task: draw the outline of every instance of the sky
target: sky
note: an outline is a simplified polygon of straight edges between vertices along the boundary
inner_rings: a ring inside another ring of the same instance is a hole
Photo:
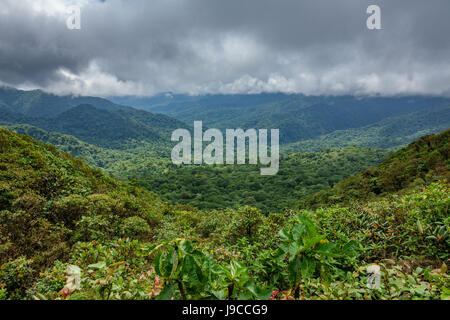
[[[314,95],[394,95],[425,94],[450,96],[450,0],[183,0],[0,0],[0,84],[25,89],[40,89],[57,94],[108,96],[149,96],[162,92],[188,93],[192,94],[281,92]],[[378,5],[381,9],[381,30],[369,30],[365,24],[369,15],[366,11],[369,5]],[[70,16],[67,8],[75,4],[81,8],[81,30],[69,30],[65,22]]]

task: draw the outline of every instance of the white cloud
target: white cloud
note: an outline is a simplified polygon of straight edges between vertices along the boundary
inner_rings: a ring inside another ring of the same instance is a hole
[[[130,81],[122,81],[113,75],[106,72],[103,72],[95,61],[90,63],[89,67],[78,74],[73,73],[67,69],[61,68],[57,70],[57,76],[56,80],[50,82],[46,87],[42,88],[57,94],[63,95],[68,94],[102,96],[127,95],[141,95],[144,91],[141,84]]]
[[[368,31],[365,25],[365,10],[370,0],[312,1],[308,2],[284,0],[215,1],[205,0],[109,0],[105,2],[94,0],[2,0],[0,7],[0,82],[23,88],[39,88],[60,94],[69,93],[106,96],[111,95],[151,95],[158,92],[219,93],[296,92],[311,94],[450,94],[450,39],[445,31],[450,29],[450,24],[443,9],[449,0],[435,0],[433,7],[419,0],[387,2],[382,6],[383,31]],[[76,4],[82,6],[82,30],[70,31],[64,26],[67,16],[66,7]]]

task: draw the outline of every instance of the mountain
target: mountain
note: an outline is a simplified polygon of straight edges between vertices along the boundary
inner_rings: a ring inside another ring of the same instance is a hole
[[[35,122],[36,125],[46,130],[59,132],[72,135],[86,142],[106,148],[115,148],[126,147],[126,142],[132,140],[149,140],[156,143],[166,143],[170,141],[167,135],[167,124],[174,130],[180,126],[179,122],[175,120],[171,123],[167,121],[161,123],[161,126],[153,126],[149,125],[150,121],[140,121],[134,118],[133,110],[108,111],[95,108],[91,105],[80,105],[66,111],[51,119],[45,119]],[[165,116],[155,116],[151,115],[155,118],[168,118]],[[166,129],[162,132],[158,130],[162,128]]]
[[[322,135],[310,140],[305,140],[285,145],[280,150],[285,153],[294,152],[314,151],[318,151],[330,148],[337,148],[355,145],[363,147],[370,147],[390,149],[398,149],[423,136],[438,133],[450,128],[450,103],[430,108],[423,110],[385,119],[373,124],[359,128],[340,130],[324,135]]]
[[[154,149],[163,148],[165,153],[170,153],[170,133],[179,128],[190,128],[182,122],[161,114],[153,114],[145,111],[117,105],[105,99],[89,97],[58,96],[44,93],[38,90],[34,91],[22,91],[4,87],[0,92],[0,124],[4,125],[27,124],[52,132],[57,132],[70,135],[90,144],[111,149],[119,149],[134,148],[141,143],[151,142]]]
[[[230,128],[280,128],[280,139],[282,144],[312,139],[339,130],[344,130],[364,127],[391,118],[416,112],[443,105],[450,105],[450,99],[438,97],[415,96],[405,97],[365,97],[343,96],[307,96],[299,94],[283,94],[228,95],[215,95],[193,96],[167,94],[153,98],[118,98],[114,100],[140,106],[146,110],[165,114],[190,124],[197,120],[202,120],[207,127],[223,129]],[[438,128],[431,125],[426,128],[438,133]]]
[[[54,117],[70,109],[79,105],[85,104],[94,105],[97,109],[108,110],[117,110],[125,108],[125,107],[115,104],[108,100],[96,97],[59,96],[52,94],[46,93],[40,90],[25,91],[7,87],[0,87],[0,107],[12,113],[16,113],[30,117],[43,117],[47,118]]]
[[[333,188],[322,191],[312,196],[301,202],[301,205],[312,206],[326,206],[337,203],[343,203],[351,201],[359,201],[397,192],[419,185],[428,184],[436,180],[450,181],[450,129],[439,134],[423,137],[391,155],[387,160],[375,167],[362,172],[335,185]]]
[[[147,191],[115,180],[96,169],[90,168],[85,162],[70,155],[56,150],[54,146],[41,144],[28,137],[0,128],[0,261],[5,261],[23,256],[34,259],[35,265],[46,266],[58,259],[64,259],[74,243],[87,238],[101,240],[100,235],[117,236],[126,236],[128,231],[122,226],[134,224],[142,237],[150,237],[152,231],[150,227],[155,224],[165,204],[156,196]]]
[[[294,95],[288,95],[281,93],[242,94],[219,94],[197,95],[175,94],[168,92],[149,97],[138,97],[134,96],[114,97],[108,98],[113,102],[124,105],[130,105],[140,109],[149,111],[157,109],[164,113],[168,112],[174,114],[185,113],[189,107],[198,107],[202,105],[213,109],[227,107],[233,108],[242,107],[248,107],[287,100]]]
[[[26,124],[16,124],[14,125],[4,125],[3,128],[16,132],[20,134],[24,134],[40,142],[53,145],[59,150],[69,153],[75,157],[84,159],[92,166],[106,169],[123,159],[126,155],[126,151],[102,148],[98,146],[86,143],[73,136],[56,132],[50,132],[34,126]]]

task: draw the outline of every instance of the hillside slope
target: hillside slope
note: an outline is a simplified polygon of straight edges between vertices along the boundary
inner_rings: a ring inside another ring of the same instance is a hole
[[[440,135],[427,137],[398,152],[375,170],[385,169],[391,179],[403,181],[404,173],[416,165],[415,156],[420,160],[419,171],[425,173],[427,181],[440,180],[419,189],[396,195],[386,191],[385,196],[368,203],[363,198],[350,206],[342,205],[315,210],[288,210],[280,214],[263,215],[258,209],[247,207],[236,209],[202,211],[186,206],[171,207],[153,195],[132,185],[120,183],[49,145],[40,144],[26,136],[0,128],[0,299],[64,299],[81,300],[223,299],[239,300],[258,299],[290,300],[298,299],[449,299],[449,278],[447,271],[450,244],[448,210],[450,198],[448,184],[444,179],[448,163],[448,131]],[[380,289],[374,290],[367,287],[368,280],[367,267],[379,265],[381,278]],[[79,281],[75,287],[67,278]]]
[[[120,106],[105,99],[94,97],[60,96],[43,92],[42,90],[25,91],[7,87],[0,87],[0,106],[12,113],[20,114],[29,117],[42,117],[47,118],[54,117],[76,106],[83,104],[89,104],[94,106],[99,109],[112,111],[126,108],[127,107]]]
[[[398,149],[426,135],[439,133],[450,128],[450,104],[445,104],[419,111],[388,118],[373,124],[359,128],[340,130],[308,140],[300,141],[282,146],[281,151],[285,153],[294,152],[319,151],[328,148],[335,148],[353,145],[364,147],[387,148]]]
[[[9,125],[28,124],[48,131],[71,135],[90,144],[110,149],[132,149],[143,143],[152,143],[152,149],[162,149],[169,154],[170,136],[173,131],[179,128],[189,128],[189,126],[180,121],[161,114],[154,114],[149,112],[115,104],[105,99],[92,97],[55,96],[38,90],[32,91],[23,91],[10,88],[0,88],[0,125]]]
[[[109,111],[98,109],[91,105],[79,105],[68,110],[52,118],[32,118],[18,114],[14,114],[0,108],[0,125],[4,126],[25,125],[30,125],[48,131],[71,135],[90,144],[109,149],[133,149],[141,145],[146,144],[153,150],[161,150],[170,155],[170,135],[172,131],[181,128],[190,128],[186,124],[164,115],[152,114],[144,111],[131,109],[127,110]]]
[[[54,145],[58,150],[69,153],[74,157],[81,158],[87,161],[90,165],[94,167],[106,169],[119,161],[123,160],[126,155],[126,151],[107,149],[87,143],[71,135],[48,131],[42,129],[28,124],[13,124],[0,126],[8,130],[11,130],[20,134],[24,134],[42,143]]]
[[[450,181],[450,129],[439,134],[423,137],[404,148],[396,152],[381,164],[339,183],[332,188],[320,192],[301,202],[301,206],[315,206],[326,205],[356,200],[360,201],[366,199],[391,193],[396,192],[415,185],[420,185],[438,180]]]
[[[416,112],[445,104],[450,105],[450,100],[445,98],[420,96],[390,97],[321,96],[307,96],[299,94],[256,94],[254,95],[211,95],[186,97],[177,95],[166,98],[160,97],[153,99],[116,99],[120,101],[143,106],[148,111],[162,113],[191,124],[196,120],[202,120],[205,126],[222,129],[231,128],[280,128],[280,139],[282,144],[310,139],[339,130],[363,127],[389,118]],[[427,125],[428,129],[433,128]]]
[[[39,266],[51,264],[54,260],[64,258],[73,243],[80,240],[100,240],[106,237],[111,238],[125,236],[149,238],[153,232],[151,228],[156,222],[165,205],[159,198],[147,191],[119,182],[107,176],[97,169],[92,169],[83,160],[75,159],[70,155],[56,150],[54,146],[41,144],[28,137],[0,128],[0,262],[23,256],[34,259],[34,263]]]

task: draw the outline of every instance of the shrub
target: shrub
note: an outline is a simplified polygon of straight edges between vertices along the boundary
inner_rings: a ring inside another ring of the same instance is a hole
[[[229,240],[232,243],[236,243],[240,239],[246,237],[251,241],[255,240],[257,234],[258,228],[264,221],[264,217],[258,209],[249,207],[244,207],[236,211],[233,215],[230,223],[227,229],[225,238]]]
[[[33,279],[33,275],[34,271],[31,266],[32,262],[31,260],[27,260],[24,256],[13,261],[3,264],[0,268],[0,289],[3,285],[7,293],[7,297],[10,299],[20,299],[24,297],[26,291],[30,286]]]
[[[143,219],[139,217],[135,216],[134,217],[126,218],[123,222],[121,226],[121,235],[124,237],[136,239],[141,239],[148,235],[149,234],[151,230],[147,222]]]
[[[73,194],[56,201],[51,209],[52,216],[53,216],[55,221],[64,223],[69,226],[73,226],[81,217],[87,214],[88,210],[88,203],[87,199],[79,195]]]

